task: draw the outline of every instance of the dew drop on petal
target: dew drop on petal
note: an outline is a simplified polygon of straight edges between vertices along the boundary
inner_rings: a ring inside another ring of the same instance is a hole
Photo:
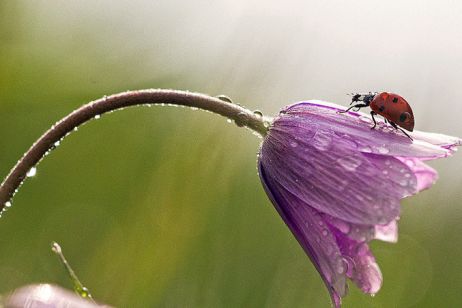
[[[327,255],[331,255],[333,251],[333,249],[331,245],[328,245],[324,248],[326,249],[326,253]]]
[[[342,157],[337,160],[337,163],[342,166],[345,170],[350,171],[354,171],[361,165],[361,161],[358,157],[350,156],[345,156],[347,157]]]
[[[317,149],[321,151],[323,151],[328,150],[331,145],[332,141],[332,137],[328,134],[324,132],[320,131],[318,131],[315,135],[313,139],[312,145]]]
[[[347,272],[348,266],[348,261],[346,259],[342,258],[341,258],[340,262],[337,265],[337,273],[340,274],[345,274],[343,273]]]
[[[291,141],[290,144],[291,147],[296,148],[298,145],[298,143],[294,141]]]
[[[359,151],[366,153],[371,153],[372,151],[372,149],[368,146],[361,146],[359,149]]]
[[[32,167],[27,173],[26,176],[29,177],[34,177],[36,175],[37,171],[36,167]]]
[[[399,184],[404,187],[406,187],[409,183],[410,182],[406,179],[404,178],[399,180]]]
[[[338,220],[335,225],[342,233],[347,234],[349,233],[351,229],[351,225],[349,223],[342,221]]]
[[[384,146],[386,145],[381,146],[377,147],[377,151],[381,154],[385,154],[389,153],[389,149]]]

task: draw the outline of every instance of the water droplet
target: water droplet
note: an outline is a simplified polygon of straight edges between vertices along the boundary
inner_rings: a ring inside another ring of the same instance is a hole
[[[411,174],[407,173],[403,175],[407,178],[411,177]]]
[[[339,220],[334,223],[335,227],[340,231],[345,234],[347,234],[349,233],[351,229],[351,225],[348,223],[341,220]]]
[[[225,95],[220,95],[216,96],[216,97],[221,100],[229,103],[233,103],[232,99],[229,97]]]
[[[258,133],[259,132],[253,131],[252,130],[252,134],[258,138],[261,139],[263,139],[263,136]]]
[[[377,147],[377,151],[381,154],[385,154],[389,153],[389,149],[384,146],[386,145],[381,146]]]
[[[231,119],[227,119],[227,123],[232,123],[232,120]]]
[[[260,111],[258,110],[253,111],[253,113],[258,117],[263,117],[263,113]]]
[[[375,297],[377,295],[375,293],[371,293],[370,295],[371,297]]]
[[[36,167],[32,167],[27,173],[26,176],[29,177],[34,177],[36,175],[37,171]]]
[[[59,140],[54,143],[54,147],[58,147],[59,146],[61,141]]]
[[[235,120],[236,125],[239,127],[245,126],[247,123],[248,122],[247,115],[245,112],[241,112],[237,114],[237,118]]]
[[[315,135],[313,139],[313,143],[312,143],[315,148],[322,151],[329,149],[329,148],[331,145],[332,141],[332,137],[328,134],[326,132],[318,131]]]
[[[328,234],[328,232],[325,228],[322,232],[322,233],[323,236],[327,236]]]
[[[333,247],[330,245],[328,245],[324,248],[326,249],[326,253],[327,255],[331,255],[333,251]]]
[[[78,131],[78,127],[74,127],[73,131],[76,131],[74,132]]]
[[[386,159],[388,160],[385,160],[384,164],[385,162],[385,165],[389,166],[391,164],[390,160]]]
[[[361,164],[362,163],[360,158],[359,157],[351,156],[345,156],[347,157],[342,157],[337,160],[337,163],[342,166],[345,170],[350,171],[355,171]]]
[[[359,149],[359,151],[366,153],[371,153],[372,151],[372,149],[368,146],[361,146]]]
[[[409,183],[410,182],[406,179],[404,178],[399,180],[399,184],[404,187],[408,185]]]
[[[342,258],[338,264],[337,265],[337,273],[339,274],[343,274],[345,273],[348,266],[348,265],[347,261]]]
[[[385,176],[386,174],[387,176],[388,172],[387,170],[383,170],[382,172]]]
[[[200,109],[196,107],[191,107],[191,110],[196,111]]]
[[[290,144],[291,147],[296,148],[298,145],[298,143],[294,141],[291,141]]]
[[[94,119],[100,119],[101,115],[97,114],[99,115],[95,115]]]
[[[9,201],[8,201],[4,204],[5,208],[10,208],[12,205],[13,204]]]
[[[80,293],[80,294],[83,298],[87,298],[91,296],[89,291],[86,287],[82,287],[79,293]]]
[[[384,125],[382,126],[381,127],[382,131],[386,132],[390,132],[394,131],[394,128],[393,128],[389,126]]]

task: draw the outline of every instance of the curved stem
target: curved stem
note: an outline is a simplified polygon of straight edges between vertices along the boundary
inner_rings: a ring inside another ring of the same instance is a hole
[[[239,126],[245,126],[255,131],[260,135],[265,136],[268,128],[268,119],[264,117],[258,112],[253,112],[238,105],[232,103],[227,99],[220,99],[202,94],[182,91],[155,89],[130,91],[104,97],[89,103],[79,108],[59,121],[54,125],[38,139],[17,163],[4,180],[0,186],[0,213],[4,208],[9,206],[11,199],[26,177],[27,173],[54,147],[56,142],[58,142],[80,125],[92,119],[96,116],[115,110],[131,106],[142,105],[172,105],[185,106],[202,109],[216,113],[226,117],[234,121]]]

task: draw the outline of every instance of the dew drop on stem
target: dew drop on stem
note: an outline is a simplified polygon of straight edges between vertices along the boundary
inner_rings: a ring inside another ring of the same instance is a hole
[[[37,171],[36,167],[32,167],[27,173],[26,176],[29,177],[34,177],[36,175]]]

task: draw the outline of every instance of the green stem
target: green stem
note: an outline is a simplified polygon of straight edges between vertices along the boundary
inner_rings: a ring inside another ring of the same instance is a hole
[[[156,89],[129,91],[101,98],[85,105],[77,109],[54,125],[38,139],[16,164],[4,180],[0,186],[0,214],[7,207],[11,206],[11,199],[23,182],[30,170],[34,170],[34,166],[63,138],[69,134],[76,128],[86,122],[102,114],[127,107],[141,105],[168,105],[185,106],[209,111],[224,116],[233,121],[239,126],[245,126],[262,136],[266,135],[269,125],[270,118],[265,117],[259,112],[254,112],[233,103],[226,97],[222,96],[218,98],[202,94],[183,91]]]
[[[61,262],[65,268],[73,284],[74,290],[78,295],[84,298],[89,299],[93,302],[93,299],[89,291],[86,287],[84,287],[71,267],[65,257],[59,244],[53,241],[52,246],[52,251],[57,254]]]

